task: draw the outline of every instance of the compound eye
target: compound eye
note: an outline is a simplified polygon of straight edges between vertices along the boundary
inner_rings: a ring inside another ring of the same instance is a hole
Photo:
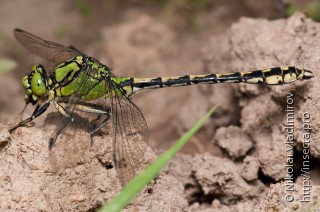
[[[41,76],[40,73],[37,72],[33,74],[31,81],[31,87],[33,94],[34,94],[39,97],[43,96],[46,92],[46,89],[45,82],[43,81]]]

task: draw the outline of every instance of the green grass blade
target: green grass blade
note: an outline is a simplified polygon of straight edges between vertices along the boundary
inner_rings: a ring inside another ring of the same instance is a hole
[[[127,205],[150,181],[156,177],[159,173],[170,161],[174,156],[200,128],[216,109],[219,105],[216,105],[209,110],[195,125],[176,142],[177,143],[160,156],[141,173],[141,174],[136,177],[121,191],[119,195],[114,198],[108,203],[99,209],[100,212],[109,211],[107,212],[119,211]]]

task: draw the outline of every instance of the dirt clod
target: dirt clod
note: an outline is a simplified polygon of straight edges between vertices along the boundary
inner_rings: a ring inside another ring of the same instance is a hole
[[[248,136],[248,135],[242,132],[241,128],[233,126],[232,126],[225,128],[223,127],[218,129],[215,136],[215,140],[217,141],[219,146],[223,149],[227,151],[227,152],[231,157],[236,158],[242,157],[249,151],[252,146],[252,142]]]

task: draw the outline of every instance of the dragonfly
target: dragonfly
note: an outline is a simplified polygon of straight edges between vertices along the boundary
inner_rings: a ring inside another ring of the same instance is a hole
[[[291,83],[298,80],[305,80],[313,77],[313,73],[308,70],[292,66],[286,67],[278,67],[247,72],[237,72],[225,74],[188,75],[169,77],[141,78],[131,77],[117,77],[108,66],[103,64],[93,57],[88,56],[72,46],[66,46],[46,40],[20,29],[14,29],[15,38],[32,53],[43,58],[56,65],[53,71],[48,74],[43,65],[39,64],[33,66],[30,73],[22,77],[22,82],[25,92],[24,99],[27,105],[32,104],[35,108],[30,117],[21,121],[17,125],[10,129],[11,134],[18,128],[24,126],[46,112],[51,103],[62,114],[63,120],[61,125],[50,139],[49,144],[49,149],[60,142],[59,138],[71,131],[86,130],[91,138],[106,127],[107,123],[111,120],[113,142],[113,160],[121,186],[125,185],[134,177],[142,162],[145,151],[148,146],[149,133],[146,121],[138,106],[133,103],[132,95],[141,91],[152,89],[200,84],[233,83],[245,83],[269,85],[281,85]],[[71,126],[76,122],[86,127],[81,129]]]

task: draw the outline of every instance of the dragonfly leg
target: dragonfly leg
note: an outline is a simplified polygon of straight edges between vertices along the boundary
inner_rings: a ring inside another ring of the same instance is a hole
[[[58,102],[54,101],[54,104],[57,110],[63,115],[67,118],[68,118],[68,120],[67,124],[66,124],[56,132],[56,134],[54,138],[50,138],[49,145],[49,149],[51,149],[56,142],[57,139],[60,134],[73,122],[73,118],[71,118],[70,114],[66,112],[66,111]]]
[[[108,113],[104,114],[106,115],[106,117],[97,127],[96,125],[94,130],[90,132],[90,136],[91,136],[101,129],[111,117],[110,113],[106,111]],[[99,116],[98,118],[100,118]]]
[[[110,112],[109,113],[108,109],[104,108],[99,105],[94,104],[82,103],[81,102],[74,106],[78,109],[84,112],[91,113],[99,114],[98,115],[95,121],[98,121],[101,117],[101,116],[105,115],[106,116],[101,123],[97,124],[99,125],[93,124],[94,128],[90,133],[89,131],[91,142],[92,144],[93,142],[93,135],[101,129],[111,117]]]
[[[71,119],[71,115],[70,117],[69,113],[67,113],[65,109],[63,109],[65,108],[61,106],[58,102],[54,101],[54,105],[57,110],[63,115],[66,117]]]
[[[56,142],[57,139],[60,134],[73,122],[73,118],[69,118],[69,120],[63,127],[58,130],[54,138],[50,138],[49,145],[49,149],[51,149]]]
[[[101,107],[101,106],[84,102],[80,102],[78,103],[73,105],[72,108],[83,112],[99,114],[96,120],[100,120],[101,115],[106,115],[107,117],[97,126],[94,125],[94,130],[90,132],[89,131],[91,142],[93,142],[92,138],[93,134],[97,132],[101,127],[105,125],[105,123],[109,120],[111,116],[109,111],[106,109]],[[49,148],[51,148],[55,143],[58,137],[74,120],[71,114],[67,112],[65,108],[58,103],[59,102],[54,101],[54,104],[57,110],[64,116],[69,119],[69,120],[65,126],[58,130],[55,136],[55,137],[50,139]]]
[[[30,122],[45,112],[50,104],[50,102],[49,101],[42,105],[43,106],[37,105],[37,106],[34,111],[32,115],[28,118],[22,121],[17,125],[9,130],[10,133],[14,132],[17,128],[24,126],[28,123]]]
[[[75,108],[81,111],[89,113],[93,113],[98,115],[96,119],[93,121],[97,121],[102,117],[100,116],[105,115],[107,116],[97,127],[96,124],[92,124],[94,125],[94,130],[88,133],[92,134],[91,135],[97,132],[101,127],[105,125],[105,123],[109,120],[111,116],[110,113],[107,108],[104,108],[99,105],[95,104],[85,103],[80,102],[75,105]]]
[[[98,132],[106,123],[110,118],[111,117],[110,113],[106,111],[107,113],[106,112],[106,117],[97,127],[94,123],[94,130],[93,130],[90,132],[88,133],[90,134],[91,146],[93,143],[93,138],[94,134]],[[97,120],[100,119],[100,114],[97,118]]]

